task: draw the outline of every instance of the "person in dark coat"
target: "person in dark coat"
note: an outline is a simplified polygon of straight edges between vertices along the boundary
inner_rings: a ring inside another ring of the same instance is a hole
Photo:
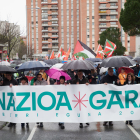
[[[75,78],[75,71],[73,70],[68,70],[67,74],[71,77],[71,80],[68,80],[68,83],[72,83],[72,82]]]
[[[100,76],[100,68],[101,70],[100,64],[98,64],[97,69],[98,82],[98,84],[101,83],[100,79],[101,81]]]
[[[92,84],[97,84],[97,80],[96,82],[97,78],[97,74],[95,69],[91,70],[91,73],[89,73],[88,78],[88,79],[91,85]]]
[[[136,64],[136,67],[134,69],[134,74],[136,77],[136,79],[135,79],[138,84],[140,80],[139,81],[138,74],[140,69],[139,64]]]
[[[88,79],[83,76],[83,71],[79,70],[77,74],[76,80],[75,78],[72,83],[73,84],[84,84],[88,85],[89,83]],[[83,123],[80,123],[79,127],[82,128],[83,128]],[[89,126],[89,123],[87,123],[85,124]]]
[[[101,83],[104,83],[105,85],[110,84],[121,85],[119,80],[118,77],[113,74],[113,68],[108,68],[108,75],[105,76],[101,81]],[[113,122],[111,121],[109,121],[109,122],[109,126],[113,126]],[[108,122],[104,122],[103,125],[103,126],[107,126],[107,124]]]
[[[18,82],[13,78],[12,73],[6,73],[6,77],[3,81],[3,86],[8,86],[12,87],[14,85],[18,85]],[[9,127],[15,126],[17,124],[15,123],[9,123],[8,126]]]
[[[132,73],[128,73],[127,75],[126,82],[125,80],[124,85],[131,85],[136,84],[134,74]],[[128,120],[130,121],[126,121],[126,124],[133,125],[132,120]]]

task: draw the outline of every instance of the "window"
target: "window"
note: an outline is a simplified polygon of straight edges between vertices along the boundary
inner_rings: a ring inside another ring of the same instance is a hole
[[[116,6],[116,3],[110,3],[110,6]]]
[[[106,25],[106,23],[100,23],[100,25]]]
[[[94,16],[92,16],[92,19],[94,19]]]
[[[110,22],[111,25],[116,25],[116,22]]]
[[[106,16],[105,15],[101,15],[101,19],[106,19]]]
[[[92,22],[92,25],[94,25],[94,22]]]
[[[91,35],[87,35],[87,38],[91,37],[89,36]]]
[[[110,12],[116,12],[116,10],[110,10]]]
[[[116,19],[116,16],[115,15],[111,15],[110,18],[112,19]]]
[[[101,29],[101,31],[105,31],[107,29]]]
[[[100,4],[100,7],[106,7],[106,4]]]

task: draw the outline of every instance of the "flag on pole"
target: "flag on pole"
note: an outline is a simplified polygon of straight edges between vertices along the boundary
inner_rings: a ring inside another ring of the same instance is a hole
[[[54,59],[55,57],[54,52],[53,50],[50,56],[50,59]]]
[[[67,61],[69,57],[71,51],[71,47],[69,47],[69,49],[67,53],[65,55],[64,60]]]
[[[56,56],[56,58],[61,58],[65,53],[63,49],[61,48],[63,47],[60,47],[58,52]]]
[[[93,51],[85,44],[79,40],[78,40],[74,50],[73,56],[74,55],[76,59],[82,59],[91,58],[95,58],[96,57],[96,53]]]
[[[104,52],[108,57],[111,57],[113,53],[116,48],[116,45],[112,42],[107,39],[106,42],[106,46]]]
[[[97,54],[96,57],[97,58],[103,59],[105,54],[104,55],[104,50],[103,50],[101,45],[99,43],[99,46],[98,46],[96,54]]]

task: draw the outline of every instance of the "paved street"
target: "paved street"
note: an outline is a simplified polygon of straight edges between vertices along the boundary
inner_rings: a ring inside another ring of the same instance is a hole
[[[30,124],[30,125],[29,129],[25,128],[26,129],[21,129],[20,124],[17,124],[15,128],[8,128],[7,126],[3,127],[4,128],[0,130],[0,140],[139,140],[140,138],[140,121],[134,121],[134,127],[128,126],[123,122],[114,122],[114,126],[112,127],[105,127],[101,125],[104,123],[91,123],[89,127],[85,127],[82,129],[79,128],[79,124],[65,124],[65,127],[67,127],[63,130],[60,129],[57,123],[44,123],[44,127],[42,128],[37,127],[36,124]]]

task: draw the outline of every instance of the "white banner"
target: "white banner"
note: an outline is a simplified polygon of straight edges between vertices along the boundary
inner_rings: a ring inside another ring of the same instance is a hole
[[[31,86],[14,86],[11,88],[7,86],[5,87],[0,87],[0,121],[13,122],[17,123],[32,122],[58,122],[79,123],[93,122],[106,121],[113,121],[136,120],[140,120],[140,85],[129,85],[123,86],[107,85],[103,85],[99,84],[97,85],[63,85]]]

